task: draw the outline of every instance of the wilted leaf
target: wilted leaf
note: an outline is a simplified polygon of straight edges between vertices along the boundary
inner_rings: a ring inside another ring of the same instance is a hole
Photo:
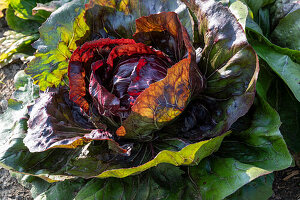
[[[82,39],[86,35],[89,28],[86,24],[84,18],[84,0],[77,0],[65,4],[53,13],[39,29],[40,35],[40,39],[34,43],[34,47],[37,48],[36,58],[31,61],[25,71],[28,74],[34,78],[36,84],[38,82],[41,90],[44,90],[48,87],[56,86],[66,84],[63,81],[67,72],[68,61],[72,53],[77,47],[78,40]]]

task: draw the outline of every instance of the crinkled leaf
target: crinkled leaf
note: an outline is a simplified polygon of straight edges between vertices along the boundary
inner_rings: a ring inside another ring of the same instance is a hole
[[[226,199],[231,200],[255,200],[259,199],[261,200],[265,200],[269,199],[272,195],[273,193],[272,186],[274,178],[274,176],[273,174],[269,174],[258,178],[251,182],[247,184],[241,188],[233,194],[226,198]]]
[[[0,155],[0,159],[3,166],[20,172],[42,177],[49,181],[69,179],[74,176],[78,176],[89,177],[93,176],[104,177],[124,177],[142,172],[161,163],[169,163],[175,165],[194,165],[218,149],[223,139],[227,134],[208,140],[192,144],[177,139],[169,140],[158,143],[154,143],[153,146],[157,155],[154,157],[151,156],[151,150],[143,145],[133,144],[133,150],[130,144],[122,143],[125,150],[121,148],[106,135],[105,141],[100,141],[100,143],[90,143],[82,147],[78,147],[74,150],[63,149],[52,149],[45,151],[48,148],[59,147],[72,147],[82,143],[83,138],[89,140],[83,142],[88,142],[93,139],[104,139],[102,138],[96,138],[97,134],[87,137],[88,133],[98,131],[87,127],[92,125],[81,114],[79,109],[71,110],[64,96],[68,97],[67,93],[62,92],[58,94],[51,92],[42,94],[34,106],[29,107],[31,117],[28,122],[27,109],[20,100],[25,98],[24,104],[29,102],[25,99],[30,97],[32,102],[33,98],[27,93],[17,92],[19,101],[10,101],[8,113],[4,114],[1,120],[3,127],[12,127],[4,130],[2,139],[3,147]],[[26,78],[22,77],[16,79],[16,87],[22,89],[26,85]],[[23,109],[21,114],[10,111],[10,109],[16,110],[21,108]],[[31,151],[44,151],[44,152],[31,153],[23,142],[23,138],[25,143]],[[20,118],[15,118],[15,123],[11,124],[11,117],[20,116]],[[132,154],[124,152],[131,149]],[[75,145],[73,142],[73,134],[75,137]],[[27,75],[27,81],[31,80]],[[136,167],[131,168],[134,163]],[[76,143],[77,138],[80,142]],[[161,149],[167,149],[162,152]],[[34,91],[30,90],[29,94]],[[45,137],[38,137],[41,135]]]
[[[76,49],[78,41],[84,37],[89,29],[84,19],[84,0],[77,0],[65,4],[54,12],[51,15],[43,25],[39,28],[40,35],[40,39],[34,43],[34,46],[37,50],[35,57],[28,65],[25,71],[28,74],[39,84],[41,90],[44,90],[48,87],[56,86],[66,84],[63,81],[67,72],[68,61],[71,56],[72,52]]]
[[[206,87],[200,97],[196,101],[203,105],[204,109],[209,110],[214,125],[209,128],[207,126],[201,128],[205,129],[205,137],[216,135],[226,131],[237,119],[245,114],[253,103],[255,86],[258,73],[258,60],[254,51],[247,41],[245,33],[243,29],[235,17],[231,14],[227,8],[223,7],[221,3],[216,3],[213,1],[200,1],[195,4],[192,2],[188,4],[197,16],[198,22],[198,28],[201,40],[202,41],[200,45],[201,51],[198,66],[201,72],[206,77]]]
[[[152,32],[167,32],[172,37],[175,48],[174,52],[177,56],[178,62],[168,69],[166,77],[158,82],[153,83],[139,95],[132,107],[132,111],[127,119],[123,122],[121,127],[117,130],[117,134],[129,138],[142,138],[158,130],[181,114],[193,94],[201,91],[204,83],[202,75],[196,70],[195,53],[186,30],[181,24],[176,14],[171,12],[163,13],[140,18],[137,21],[137,30],[134,37],[140,42],[146,43],[151,37]]]
[[[26,137],[24,139],[24,143],[31,152],[39,152],[47,150],[51,148],[76,148],[77,146],[85,144],[93,140],[104,140],[108,142],[111,149],[121,152],[125,154],[127,151],[119,147],[119,145],[113,140],[113,136],[108,132],[100,129],[93,129],[94,127],[92,123],[80,113],[80,108],[68,100],[68,91],[62,89],[58,92],[49,92],[42,94],[40,98],[36,100],[34,105],[29,107],[29,113],[30,118],[28,121],[28,129]]]
[[[300,7],[299,9],[289,14],[282,19],[281,19],[279,23],[274,30],[271,37],[272,37],[272,41],[280,46],[289,48],[294,49],[300,51]]]
[[[0,143],[2,146],[0,153],[0,166],[20,172],[24,172],[42,177],[50,182],[52,179],[59,180],[63,180],[62,177],[49,175],[49,171],[44,169],[43,165],[49,166],[50,171],[56,171],[62,168],[68,160],[68,156],[69,150],[63,153],[58,151],[50,151],[40,154],[36,154],[30,153],[24,144],[22,139],[26,136],[27,130],[27,122],[28,118],[27,113],[27,108],[28,104],[32,103],[34,99],[38,97],[39,87],[34,85],[32,79],[22,71],[19,71],[14,78],[16,90],[9,102],[8,108],[4,114],[0,115],[0,127],[6,127],[0,130],[1,139]],[[61,157],[56,156],[57,153],[61,153],[66,156],[61,161]],[[45,162],[46,157],[49,160]],[[42,160],[46,163],[41,163]]]
[[[0,68],[10,63],[15,59],[19,57],[17,56],[16,58],[17,53],[33,53],[33,50],[30,45],[32,42],[38,39],[38,34],[27,35],[21,34],[23,33],[18,33],[14,31],[6,31],[3,36],[5,36],[4,37],[0,39]]]
[[[73,148],[93,140],[107,140],[109,145],[101,144],[101,148],[96,146],[90,145],[86,150],[82,149],[82,153],[87,155],[78,157],[74,154],[73,160],[71,160],[65,170],[66,174],[89,177],[93,176],[102,177],[124,177],[144,171],[161,163],[170,163],[174,165],[187,165],[196,164],[202,159],[217,150],[226,134],[212,139],[188,145],[189,143],[178,142],[170,140],[165,141],[161,144],[152,144],[155,146],[159,145],[159,149],[167,149],[168,146],[178,146],[174,149],[160,151],[153,159],[139,166],[130,168],[122,167],[122,161],[120,164],[110,163],[105,160],[118,156],[122,159],[129,160],[134,159],[137,155],[133,152],[131,157],[130,152],[126,156],[126,150],[121,148],[112,140],[113,138],[110,134],[100,135],[92,135],[97,130],[85,129],[81,127],[92,126],[78,111],[67,105],[62,98],[62,93],[56,94],[46,93],[41,96],[30,110],[31,119],[28,121],[29,127],[28,132],[24,141],[30,151],[43,151],[49,148]],[[144,146],[140,147],[134,143],[133,148],[146,148]],[[64,153],[62,153],[61,157],[65,157]],[[141,151],[134,149],[131,151]],[[110,149],[116,152],[114,154]],[[144,162],[142,159],[138,162]],[[100,163],[102,159],[103,163]]]
[[[300,51],[292,50],[286,48],[282,48],[273,44],[266,38],[264,36],[253,30],[248,28],[248,30],[251,30],[248,35],[250,43],[256,51],[259,56],[267,63],[276,74],[286,83],[293,93],[298,101],[300,101]]]
[[[78,121],[74,124],[73,120],[79,113],[72,113],[74,118],[61,98],[57,98],[57,103],[53,102],[53,97],[45,95],[43,95],[31,109],[30,114],[38,112],[34,117],[30,117],[28,134],[26,125],[27,119],[22,119],[23,126],[14,132],[15,136],[11,138],[7,141],[9,145],[3,152],[2,162],[7,166],[12,168],[17,171],[25,172],[29,174],[47,176],[50,181],[52,178],[53,180],[67,179],[71,176],[81,176],[88,177],[95,176],[103,178],[106,177],[124,177],[142,172],[161,163],[169,163],[175,165],[194,165],[218,149],[223,139],[227,134],[208,140],[192,144],[186,143],[177,139],[165,141],[161,144],[153,144],[155,148],[159,148],[156,156],[145,161],[143,159],[144,155],[135,162],[145,163],[131,168],[125,167],[133,164],[129,162],[139,155],[134,152],[141,151],[139,145],[133,144],[132,157],[112,141],[107,143],[89,144],[85,147],[74,150],[50,150],[39,153],[30,153],[24,145],[22,141],[25,136],[24,143],[33,151],[42,151],[52,146],[53,142],[57,143],[59,147],[66,147],[72,139],[74,133],[76,130],[77,139],[82,140],[83,132],[89,130],[76,127]],[[149,153],[149,149],[144,146],[142,152]],[[51,171],[56,176],[50,177],[46,175]],[[81,123],[85,123],[83,117],[79,115],[79,119]],[[160,148],[169,149],[166,147],[173,147],[172,149],[160,151]],[[40,103],[50,101],[47,105]],[[103,139],[90,137],[89,140],[94,139]],[[36,136],[43,135],[45,139]],[[110,141],[110,138],[104,138],[105,140]],[[31,146],[33,139],[35,142]],[[55,165],[49,163],[56,163]]]

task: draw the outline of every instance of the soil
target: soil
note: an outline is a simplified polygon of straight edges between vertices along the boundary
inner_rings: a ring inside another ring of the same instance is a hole
[[[300,168],[296,166],[297,167],[291,167],[285,170],[275,172],[275,179],[273,184],[273,188],[274,194],[269,200],[300,200]],[[7,200],[32,200],[31,194],[29,189],[22,186],[15,178],[11,176],[8,170],[0,168],[0,199]],[[20,70],[25,68],[24,64],[21,61],[17,61],[0,69],[0,114],[6,109],[7,101],[10,97],[14,89],[13,82],[14,75]],[[0,20],[0,37],[2,37],[4,32],[8,29],[7,25],[3,17]],[[296,159],[297,163],[300,159]],[[297,158],[297,156],[294,157]]]
[[[300,168],[298,167],[291,167],[289,168],[281,171],[275,172],[275,179],[273,185],[273,189],[274,193],[272,197],[268,200],[300,200]]]

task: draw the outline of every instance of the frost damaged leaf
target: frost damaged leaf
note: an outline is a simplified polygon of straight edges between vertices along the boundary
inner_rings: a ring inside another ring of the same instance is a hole
[[[152,133],[153,131],[161,129],[165,124],[171,121],[181,114],[193,94],[199,92],[203,89],[204,81],[200,73],[196,68],[195,56],[195,52],[186,30],[181,24],[176,14],[171,12],[164,12],[159,14],[140,18],[137,21],[137,30],[134,36],[135,40],[145,43],[148,43],[152,34],[159,32],[167,32],[170,36],[167,41],[167,42],[171,43],[170,47],[176,56],[175,58],[178,62],[168,69],[166,77],[160,81],[153,83],[138,96],[132,108],[132,112],[127,119],[123,122],[121,128],[117,129],[117,134],[129,138],[142,138]]]
[[[35,57],[28,65],[25,72],[34,78],[35,82],[39,84],[41,90],[44,90],[48,87],[63,85],[66,83],[63,80],[67,72],[68,61],[71,56],[72,52],[76,49],[78,41],[84,37],[85,37],[88,32],[89,28],[85,22],[84,17],[84,0],[77,0],[65,4],[53,13],[40,28],[40,39],[34,43],[34,46],[37,50]]]
[[[37,40],[39,36],[38,34],[27,35],[21,34],[23,33],[18,33],[14,31],[6,31],[3,35],[4,37],[0,39],[0,68],[10,63],[14,60],[14,56],[18,53],[32,53],[33,51],[29,52],[31,48],[30,45],[33,41]]]

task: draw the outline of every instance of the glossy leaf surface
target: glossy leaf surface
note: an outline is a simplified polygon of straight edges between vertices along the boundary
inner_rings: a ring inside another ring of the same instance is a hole
[[[274,30],[272,34],[272,40],[277,44],[281,46],[300,51],[300,32],[299,34],[300,26],[300,7],[299,9],[287,15],[285,18],[281,19],[279,23]]]
[[[48,87],[57,86],[66,84],[63,81],[67,72],[68,61],[71,56],[71,52],[76,49],[78,40],[82,39],[86,35],[89,28],[86,24],[83,17],[85,12],[84,9],[84,1],[77,0],[65,4],[53,13],[41,27],[39,30],[41,36],[39,40],[35,42],[33,46],[37,49],[37,52],[34,59],[29,63],[25,71],[28,74],[39,84],[41,90],[44,90]]]
[[[277,75],[286,83],[293,93],[298,101],[300,101],[300,62],[300,55],[299,51],[287,49],[288,48],[282,48],[273,44],[266,38],[255,31],[252,30],[249,35],[249,40],[251,44],[256,51],[259,56],[268,63],[268,64]]]
[[[190,98],[192,97],[193,93],[198,93],[203,89],[204,83],[203,77],[196,68],[195,53],[187,32],[180,22],[176,14],[168,12],[137,19],[137,30],[134,37],[138,42],[148,43],[152,33],[159,32],[167,32],[173,38],[175,47],[173,51],[177,56],[178,62],[168,69],[166,77],[160,81],[153,83],[138,96],[132,108],[132,112],[126,120],[122,124],[122,131],[126,138],[141,138],[150,134],[155,130],[159,130],[167,123],[180,115],[187,105]],[[183,57],[186,53],[188,57]]]
[[[38,39],[38,34],[29,35],[25,35],[21,33],[18,33],[14,31],[8,31],[4,33],[4,37],[0,39],[0,68],[10,63],[15,60],[19,57],[18,54],[23,53],[21,52],[30,54],[34,51],[31,49],[30,44],[34,41]],[[22,57],[26,57],[26,54],[22,54],[25,55]]]
[[[229,129],[230,127],[237,119],[245,114],[253,103],[255,92],[255,85],[259,69],[258,64],[258,59],[254,51],[247,41],[246,36],[243,29],[235,17],[231,14],[227,8],[223,7],[221,3],[216,3],[213,1],[201,1],[196,3],[192,2],[188,4],[195,14],[198,20],[197,24],[200,38],[200,51],[198,67],[206,80],[206,87],[203,92],[196,101],[203,105],[205,109],[210,111],[211,117],[214,125],[205,130],[205,135],[209,136],[220,134]]]

